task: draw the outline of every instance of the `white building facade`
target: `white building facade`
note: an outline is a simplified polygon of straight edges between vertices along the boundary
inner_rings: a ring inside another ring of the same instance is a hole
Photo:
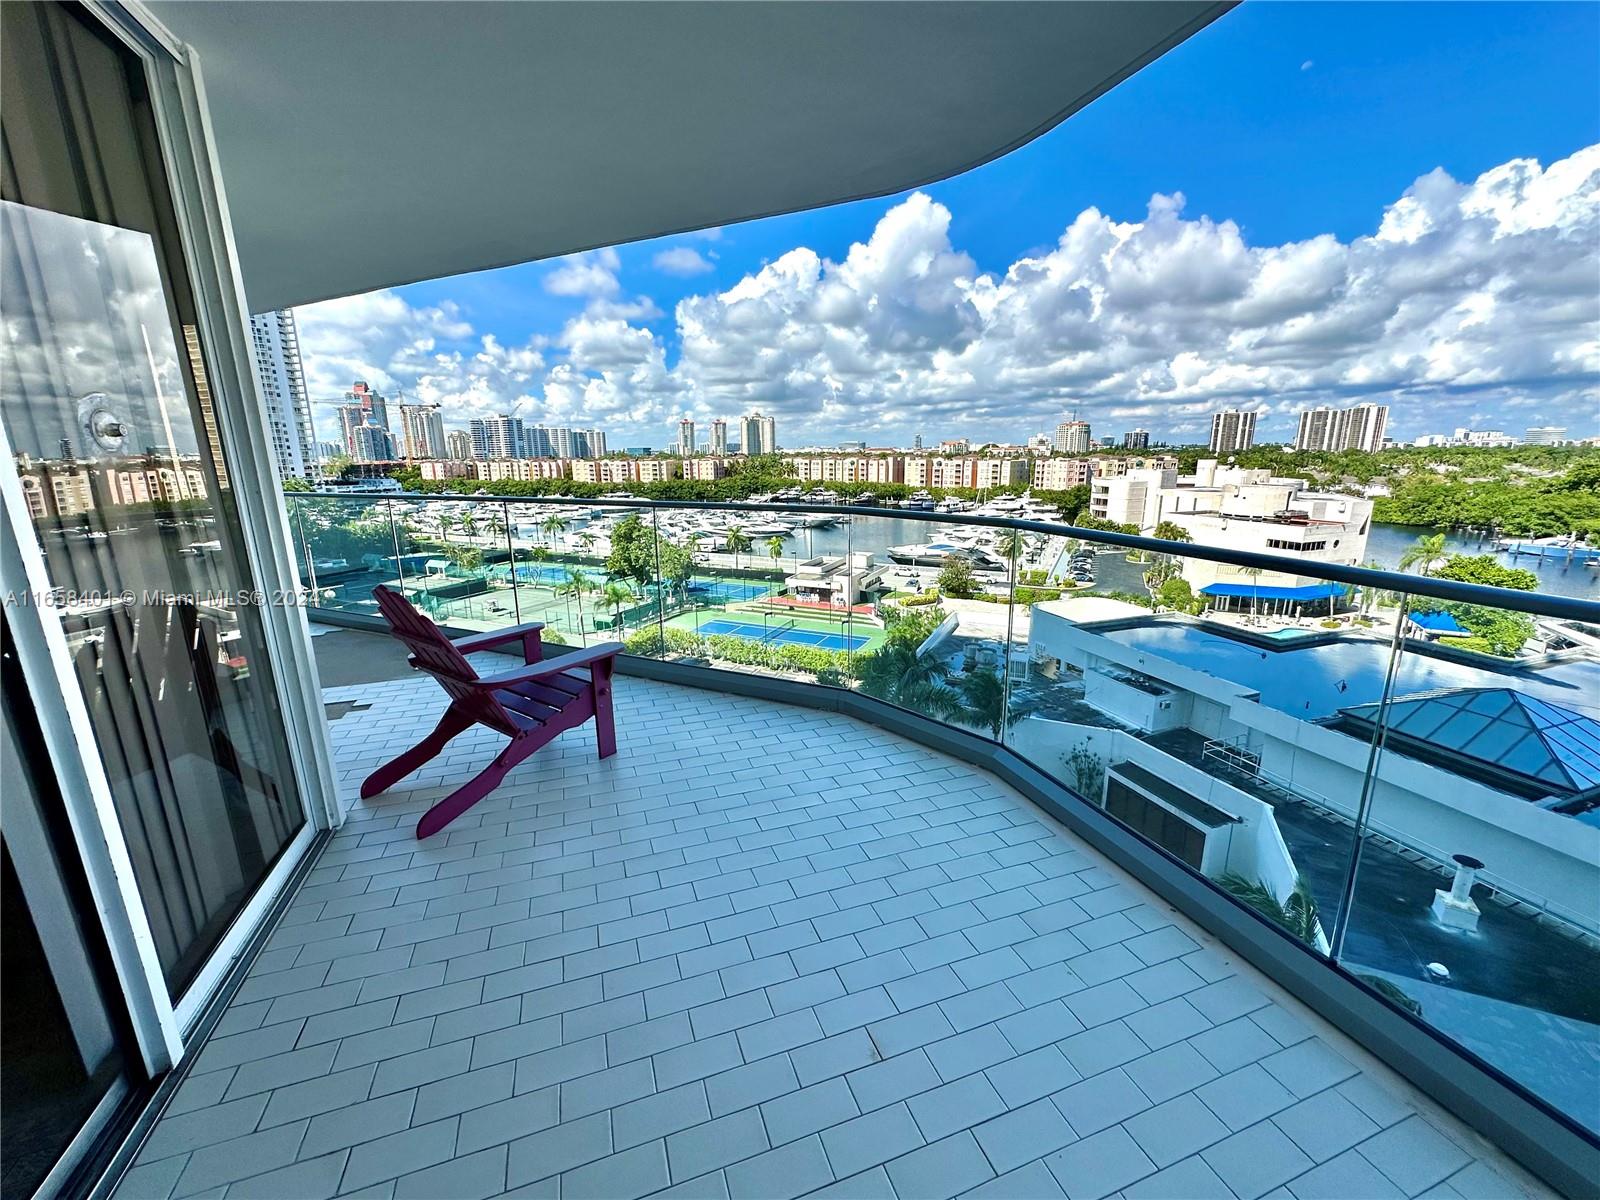
[[[298,478],[315,482],[321,479],[320,458],[299,348],[297,328],[292,310],[284,309],[253,315],[250,320],[257,379],[267,408],[268,430],[281,478]]]

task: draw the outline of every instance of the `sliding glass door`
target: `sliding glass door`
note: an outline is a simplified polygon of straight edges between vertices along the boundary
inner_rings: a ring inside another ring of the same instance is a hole
[[[97,745],[132,864],[149,927],[174,1001],[183,994],[278,857],[305,824],[266,647],[262,621],[202,347],[141,65],[119,41],[75,8],[37,4],[4,6],[4,199],[0,203],[0,416]]]
[[[87,1148],[127,1096],[140,1071],[116,982],[60,796],[55,787],[32,715],[34,706],[17,669],[8,631],[1,631],[0,682],[5,696],[0,715],[0,773],[6,798],[0,810],[0,942],[6,957],[0,979],[0,1102],[0,1194],[10,1197],[65,1190],[64,1181],[83,1166]]]

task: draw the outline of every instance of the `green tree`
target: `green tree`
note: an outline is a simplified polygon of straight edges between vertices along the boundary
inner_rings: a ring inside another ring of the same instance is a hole
[[[1419,537],[1401,556],[1397,565],[1400,571],[1406,571],[1415,565],[1422,576],[1430,575],[1433,565],[1445,556],[1445,535],[1441,533]]]
[[[1528,570],[1503,566],[1491,555],[1472,556],[1452,554],[1435,573],[1436,578],[1517,590],[1532,591],[1537,589],[1539,581],[1536,574]]]
[[[546,535],[553,549],[557,537],[564,532],[569,523],[568,519],[558,513],[553,513],[544,520],[539,526]]]
[[[1169,520],[1162,520],[1154,527],[1153,537],[1162,540],[1183,543],[1192,542],[1192,536],[1187,529]]]
[[[476,518],[470,511],[460,518],[460,525],[465,536],[470,540],[476,536]]]
[[[957,689],[964,705],[963,718],[979,727],[988,729],[992,736],[999,738],[1005,719],[1005,684],[1000,672],[980,668],[961,676]]]
[[[661,582],[674,592],[680,595],[685,593],[692,577],[694,566],[693,554],[687,547],[681,546],[666,539],[658,539],[657,554],[660,564]]]
[[[616,524],[611,533],[611,550],[605,562],[606,572],[614,577],[632,580],[641,590],[656,580],[656,537],[636,513],[629,515]]]
[[[978,582],[970,562],[966,558],[959,556],[950,556],[947,560],[938,578],[938,588],[942,594],[958,598],[969,598],[978,590]]]
[[[1028,545],[1027,535],[1020,530],[1014,529],[1009,529],[1002,532],[997,539],[997,547],[1000,553],[1006,560],[1014,565],[1023,557]]]
[[[918,650],[945,618],[942,610],[933,605],[927,608],[895,609],[886,614],[886,636],[879,647],[855,658],[855,672],[865,693],[923,714],[943,719],[959,717],[962,711],[961,697],[946,684],[946,670],[935,654],[917,654]]]
[[[1319,927],[1316,901],[1303,879],[1297,876],[1293,891],[1287,899],[1280,902],[1270,888],[1261,880],[1252,881],[1240,875],[1230,872],[1223,875],[1218,881],[1223,890],[1280,925],[1296,937],[1312,946],[1316,946]]]
[[[1174,575],[1162,582],[1154,593],[1154,598],[1158,604],[1170,610],[1197,616],[1203,607],[1204,601],[1196,596],[1187,580],[1178,575]]]
[[[565,579],[554,588],[555,594],[570,600],[576,600],[578,615],[578,629],[580,637],[584,637],[584,621],[583,596],[595,590],[597,584],[578,567],[568,567]]]
[[[621,629],[623,610],[632,605],[636,598],[632,589],[620,581],[610,580],[603,585],[600,591],[600,601],[612,610],[616,629]]]
[[[743,553],[747,553],[754,547],[751,539],[738,525],[729,527],[725,536],[725,543],[728,550],[735,557],[735,569],[739,568],[739,556]]]
[[[580,552],[586,556],[590,555],[597,538],[592,534],[586,531],[579,534],[576,539],[579,545]]]
[[[1263,572],[1261,568],[1255,567],[1241,568],[1240,574],[1250,580],[1252,589],[1251,614],[1253,621],[1258,614],[1259,588],[1259,579]]]
[[[445,548],[445,554],[456,567],[465,572],[474,572],[481,568],[483,561],[483,552],[478,547],[450,545]]]
[[[784,547],[784,542],[781,536],[773,535],[766,543],[769,555],[773,561],[776,567],[782,555]]]
[[[1451,603],[1440,606],[1469,631],[1469,637],[1450,639],[1448,644],[1462,648],[1476,650],[1503,657],[1514,657],[1537,630],[1533,619],[1526,614],[1488,606]]]
[[[444,512],[439,516],[438,525],[441,536],[448,544],[450,531],[458,524],[454,515],[448,512]]]

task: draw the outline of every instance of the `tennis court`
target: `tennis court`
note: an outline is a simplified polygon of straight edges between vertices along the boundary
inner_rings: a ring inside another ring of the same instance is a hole
[[[752,582],[714,577],[696,576],[690,582],[688,591],[697,596],[708,596],[713,599],[725,602],[749,601],[768,595],[778,585],[771,583]]]
[[[791,623],[776,620],[769,625],[719,618],[700,623],[699,632],[704,635],[731,635],[772,645],[798,645],[831,650],[858,650],[868,642],[868,637],[797,628]]]

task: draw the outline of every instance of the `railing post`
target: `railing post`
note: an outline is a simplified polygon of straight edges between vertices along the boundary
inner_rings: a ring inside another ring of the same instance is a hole
[[[998,740],[1005,745],[1008,725],[1011,687],[1011,658],[1015,619],[1015,596],[1020,554],[1009,555],[1009,572],[1006,633],[1001,657],[1002,683],[1002,704]],[[1021,531],[1012,531],[1019,536]]]
[[[394,547],[397,578],[402,595],[405,595],[405,574],[402,560],[403,556],[398,536],[398,529],[394,513],[392,500],[385,500],[384,504],[391,528],[391,539]]]
[[[509,502],[502,500],[502,520],[508,553],[508,566],[509,578],[513,595],[514,624],[521,624],[520,598],[516,575],[516,561],[509,506]]]
[[[854,577],[853,552],[853,543],[854,519],[847,526],[847,547],[845,559],[845,587],[846,611],[845,615],[846,671],[847,677],[853,677],[854,650],[853,627],[853,613],[854,607],[852,596]]]
[[[652,535],[652,552],[655,564],[654,571],[657,590],[656,603],[656,614],[658,629],[658,649],[660,656],[665,657],[667,648],[665,633],[666,582],[662,575],[658,510],[650,508]],[[691,548],[691,576],[693,567]]]
[[[1355,892],[1364,834],[1375,792],[1376,776],[1387,732],[1389,707],[1404,645],[1404,626],[1409,606],[1409,595],[1401,594],[1391,641],[1391,654],[1381,694],[1355,819],[1349,868],[1343,885],[1333,933],[1329,940],[1329,955],[1335,962],[1341,958]]]

